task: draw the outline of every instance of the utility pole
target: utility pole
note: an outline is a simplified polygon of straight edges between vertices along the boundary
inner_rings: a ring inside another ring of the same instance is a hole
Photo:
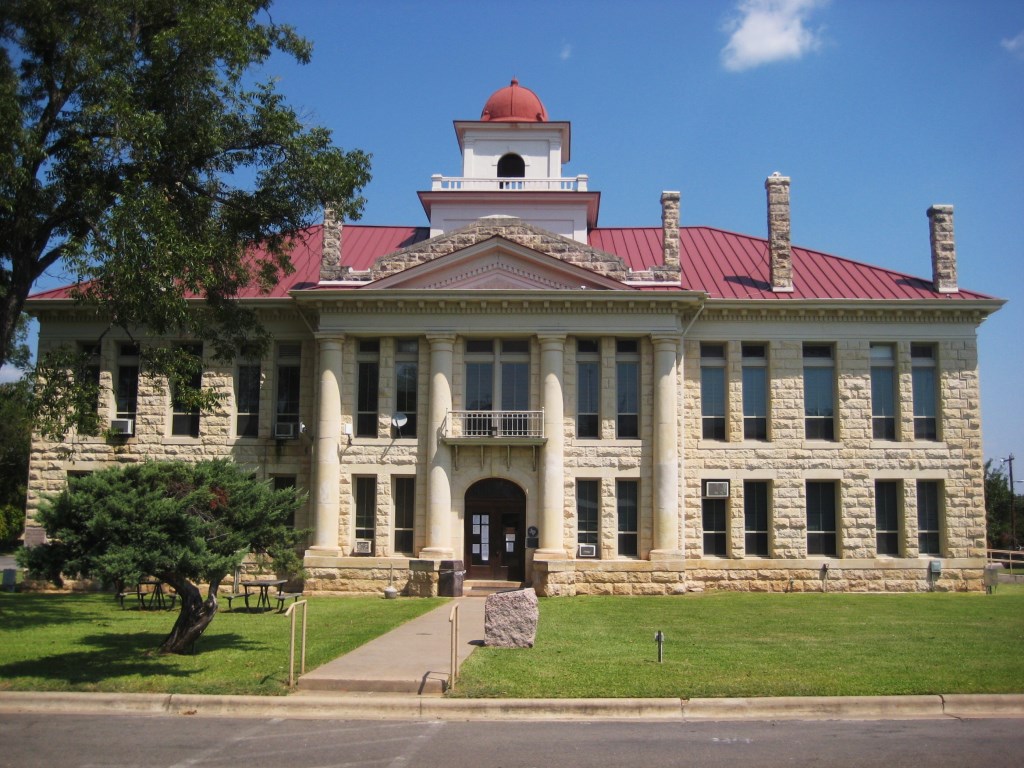
[[[1011,544],[1012,547],[1015,551],[1017,547],[1017,541],[1015,523],[1015,491],[1013,475],[1013,464],[1015,457],[1011,452],[1008,457],[1001,460],[1003,464],[1009,464],[1009,479],[1010,501]]]

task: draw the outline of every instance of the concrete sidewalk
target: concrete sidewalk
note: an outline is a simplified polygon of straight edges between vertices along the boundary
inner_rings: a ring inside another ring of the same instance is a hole
[[[433,610],[300,677],[298,683],[299,692],[321,691],[376,693],[399,693],[440,696],[446,690],[451,673],[452,615],[457,610],[458,626],[458,656],[460,664],[484,639],[484,613],[485,599],[480,597],[461,597]]]

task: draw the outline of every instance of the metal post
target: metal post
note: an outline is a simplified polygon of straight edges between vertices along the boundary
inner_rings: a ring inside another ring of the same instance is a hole
[[[657,643],[658,647],[658,662],[663,664],[663,651],[665,636],[663,632],[659,630],[656,633],[654,638]]]
[[[1015,551],[1018,545],[1017,542],[1015,522],[1015,494],[1013,474],[1013,464],[1015,457],[1011,452],[1008,457],[1001,460],[1003,464],[1009,464],[1009,479],[1010,501],[1011,546]]]
[[[449,620],[452,626],[451,633],[451,646],[450,667],[449,690],[454,690],[458,674],[458,664],[459,630],[458,621],[459,603],[455,602],[452,607]]]
[[[302,628],[301,651],[301,665],[300,674],[304,674],[305,670],[306,644],[307,610],[307,600],[295,601],[287,610],[285,614],[291,617],[290,628],[289,661],[289,678],[288,682],[289,688],[293,687],[295,683],[294,667],[295,647],[295,628],[297,607],[302,606]]]

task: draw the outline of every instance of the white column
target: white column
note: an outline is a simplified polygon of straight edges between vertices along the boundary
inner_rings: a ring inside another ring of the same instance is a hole
[[[681,556],[678,539],[679,508],[678,504],[679,488],[678,424],[677,401],[677,366],[679,339],[678,335],[658,335],[652,337],[654,348],[654,394],[653,531],[654,541],[650,556],[651,560],[676,558]]]
[[[315,490],[312,500],[315,524],[314,544],[311,549],[311,555],[340,555],[339,542],[341,407],[342,352],[343,337],[319,338],[319,395],[315,439]]]
[[[565,334],[540,335],[541,355],[542,406],[544,410],[544,433],[547,441],[541,451],[541,462],[539,479],[540,491],[540,547],[535,553],[536,559],[564,559],[566,555],[563,542],[564,486],[564,414],[563,383]]]
[[[428,475],[427,486],[427,529],[426,545],[419,555],[426,559],[453,559],[452,532],[451,464],[450,448],[440,440],[445,419],[452,406],[451,383],[453,371],[453,361],[454,335],[427,335],[430,346],[430,371],[428,417],[427,452]]]

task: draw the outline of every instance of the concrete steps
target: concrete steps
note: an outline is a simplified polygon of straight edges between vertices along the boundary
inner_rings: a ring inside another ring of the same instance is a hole
[[[522,586],[521,582],[514,581],[486,580],[475,579],[465,581],[463,587],[463,596],[468,597],[483,597],[500,592],[518,589]]]

